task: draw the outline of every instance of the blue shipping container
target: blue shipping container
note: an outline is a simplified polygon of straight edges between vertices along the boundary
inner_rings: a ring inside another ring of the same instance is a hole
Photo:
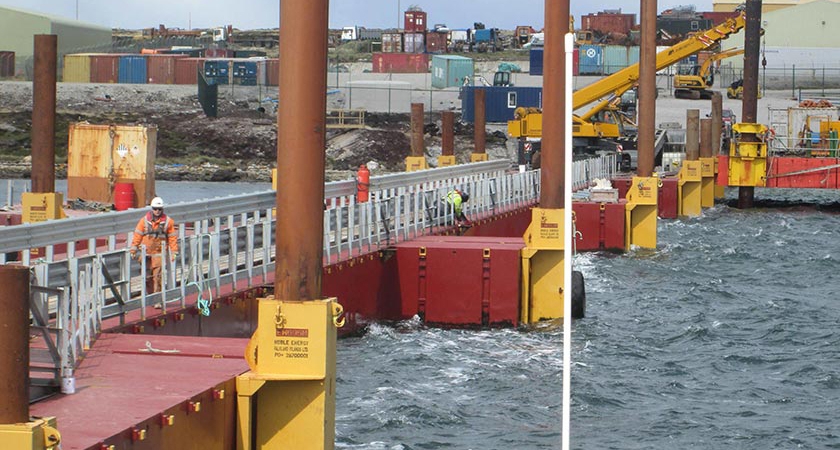
[[[474,123],[474,93],[477,88],[486,90],[485,99],[485,114],[487,123],[505,123],[514,118],[514,111],[518,106],[531,107],[542,107],[542,87],[479,87],[467,86],[461,88],[460,94],[463,122]]]
[[[543,55],[544,53],[543,48],[531,48],[529,54],[530,65],[529,72],[530,75],[543,75]]]
[[[586,44],[580,46],[579,57],[579,75],[599,75],[603,74],[603,48],[599,45]]]
[[[257,85],[257,80],[258,66],[256,61],[233,61],[232,76],[234,84],[247,85]]]
[[[121,56],[119,60],[118,77],[118,83],[139,84],[147,84],[147,62],[145,56],[135,55],[128,55],[126,56]]]
[[[230,71],[230,60],[217,59],[215,60],[206,60],[204,64],[204,76],[207,83],[212,85],[215,84],[229,84]]]

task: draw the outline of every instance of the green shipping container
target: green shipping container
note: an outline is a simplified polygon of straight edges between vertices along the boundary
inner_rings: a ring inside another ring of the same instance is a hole
[[[64,64],[63,68],[62,77],[63,82],[78,83],[89,83],[91,74],[91,65],[90,54],[66,54],[63,59]]]
[[[466,77],[470,80],[470,85],[474,74],[474,61],[470,58],[454,55],[433,55],[431,64],[432,70],[432,87],[437,88],[444,88],[452,86],[463,86]]]

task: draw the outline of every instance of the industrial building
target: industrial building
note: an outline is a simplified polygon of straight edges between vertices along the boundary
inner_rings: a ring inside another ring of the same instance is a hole
[[[762,27],[765,31],[761,43],[762,53],[768,68],[789,68],[795,65],[798,68],[838,68],[840,64],[840,52],[837,48],[837,23],[835,18],[840,16],[840,2],[828,0],[814,0],[800,5],[762,13]],[[744,34],[738,34],[725,41],[723,46],[727,48],[744,47]],[[736,68],[743,68],[743,58],[731,58],[726,62]]]
[[[110,46],[111,41],[112,29],[77,21],[36,12],[0,6],[0,51],[10,51],[15,53],[15,64],[17,74],[23,74],[27,66],[31,67],[34,43],[33,36],[39,34],[53,34],[58,36],[58,54],[76,53],[98,47]]]

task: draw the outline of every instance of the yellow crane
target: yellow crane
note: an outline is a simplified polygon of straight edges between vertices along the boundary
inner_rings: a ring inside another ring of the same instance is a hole
[[[626,122],[620,113],[618,106],[621,96],[635,85],[639,78],[639,64],[636,63],[574,92],[572,103],[575,111],[595,102],[599,102],[582,115],[573,115],[573,150],[575,156],[596,154],[606,152],[615,152],[618,145],[623,145],[626,152],[634,141],[624,139],[627,135],[624,126]],[[694,35],[656,54],[656,71],[670,66],[689,56],[708,49],[744,28],[746,23],[745,11],[717,26]],[[508,135],[519,140],[520,156],[533,166],[538,167],[539,140],[542,132],[542,122],[541,111],[537,108],[516,108],[514,120],[508,121]]]

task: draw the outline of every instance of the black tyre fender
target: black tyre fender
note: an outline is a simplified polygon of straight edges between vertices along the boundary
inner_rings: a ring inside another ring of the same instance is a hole
[[[578,319],[585,317],[586,298],[584,278],[582,272],[578,271],[572,271],[572,319]]]

